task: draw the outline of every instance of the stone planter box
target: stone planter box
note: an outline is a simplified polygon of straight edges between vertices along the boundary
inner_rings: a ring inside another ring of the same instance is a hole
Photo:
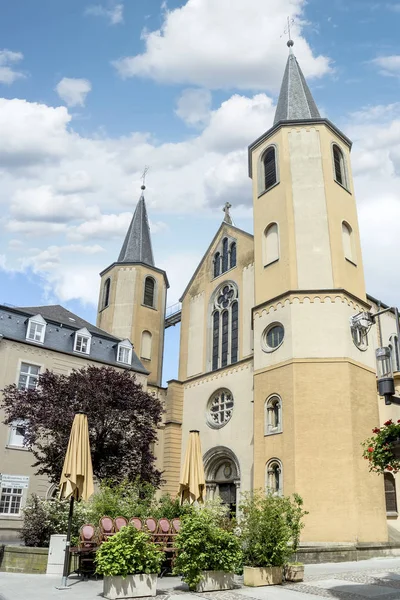
[[[264,586],[271,585],[277,585],[282,584],[283,574],[283,567],[248,567],[244,566],[244,585],[254,587]]]
[[[284,574],[285,578],[286,581],[295,582],[300,582],[304,580],[304,565],[287,565],[284,570]]]
[[[234,573],[221,571],[203,571],[201,575],[202,575],[202,579],[196,587],[196,592],[205,592],[223,590],[234,589]]]
[[[128,575],[124,578],[120,576],[105,576],[103,580],[103,589],[104,597],[110,600],[133,598],[148,596],[155,596],[157,588],[157,574],[140,574],[136,575]]]

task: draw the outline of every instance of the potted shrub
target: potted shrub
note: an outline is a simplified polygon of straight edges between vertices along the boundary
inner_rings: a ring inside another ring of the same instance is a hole
[[[386,471],[392,471],[395,475],[400,469],[400,420],[395,423],[390,419],[380,428],[376,427],[372,431],[375,435],[367,440],[362,444],[364,448],[363,457],[369,461],[369,469],[374,472],[382,474]]]
[[[101,545],[96,554],[96,572],[104,576],[103,589],[104,597],[113,600],[124,598],[133,598],[145,596],[156,596],[157,576],[160,570],[164,555],[156,545],[152,543],[148,534],[137,530],[132,526],[127,526],[122,528],[120,532],[114,535]]]
[[[284,577],[286,581],[293,582],[299,582],[303,581],[304,577],[304,564],[297,562],[285,564],[284,569]]]
[[[188,585],[190,590],[200,592],[231,589],[234,587],[234,572],[241,562],[242,555],[240,541],[235,534],[220,527],[218,522],[207,509],[198,509],[191,514],[184,516],[182,520],[181,530],[176,539],[177,556],[174,566],[173,574],[180,575]]]
[[[244,494],[244,501],[241,506],[242,516],[241,523],[243,547],[244,584],[250,586],[281,585],[283,577],[283,568],[297,549],[301,530],[303,526],[301,520],[306,513],[302,508],[302,500],[297,494],[291,498],[287,498],[274,495],[266,495],[262,490],[251,493]]]

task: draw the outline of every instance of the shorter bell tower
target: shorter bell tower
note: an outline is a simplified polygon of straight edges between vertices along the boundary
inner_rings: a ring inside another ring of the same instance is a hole
[[[166,273],[155,266],[144,194],[145,187],[143,184],[141,194],[117,261],[113,263],[100,273],[101,279],[97,320],[98,327],[117,337],[130,340],[141,362],[149,372],[148,384],[161,387],[164,338],[164,327],[167,290],[169,286]]]

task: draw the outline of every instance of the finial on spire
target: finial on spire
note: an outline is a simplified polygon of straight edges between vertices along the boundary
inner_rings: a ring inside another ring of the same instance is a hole
[[[142,176],[141,175],[142,183],[141,190],[144,191],[146,189],[145,182],[146,177],[147,173],[148,172],[150,167],[149,166],[145,166]]]
[[[294,19],[288,16],[287,19],[287,25],[281,37],[284,35],[288,35],[288,39],[287,46],[289,47],[290,53],[293,46],[294,46],[294,42],[291,37],[291,26],[294,22]]]
[[[232,225],[232,219],[230,215],[230,208],[233,206],[228,202],[226,202],[222,210],[225,214],[224,218],[224,222],[228,223],[228,224]]]

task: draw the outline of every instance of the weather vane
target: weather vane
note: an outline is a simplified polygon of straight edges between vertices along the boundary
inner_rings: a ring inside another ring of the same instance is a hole
[[[141,189],[144,190],[146,189],[145,182],[147,173],[148,173],[150,167],[149,166],[145,166],[144,170],[141,177],[142,180],[142,184]]]
[[[289,47],[294,45],[293,41],[291,37],[291,27],[294,23],[294,19],[288,16],[287,19],[287,25],[283,33],[280,37],[283,37],[283,35],[287,35],[288,37],[288,42],[287,44]]]

